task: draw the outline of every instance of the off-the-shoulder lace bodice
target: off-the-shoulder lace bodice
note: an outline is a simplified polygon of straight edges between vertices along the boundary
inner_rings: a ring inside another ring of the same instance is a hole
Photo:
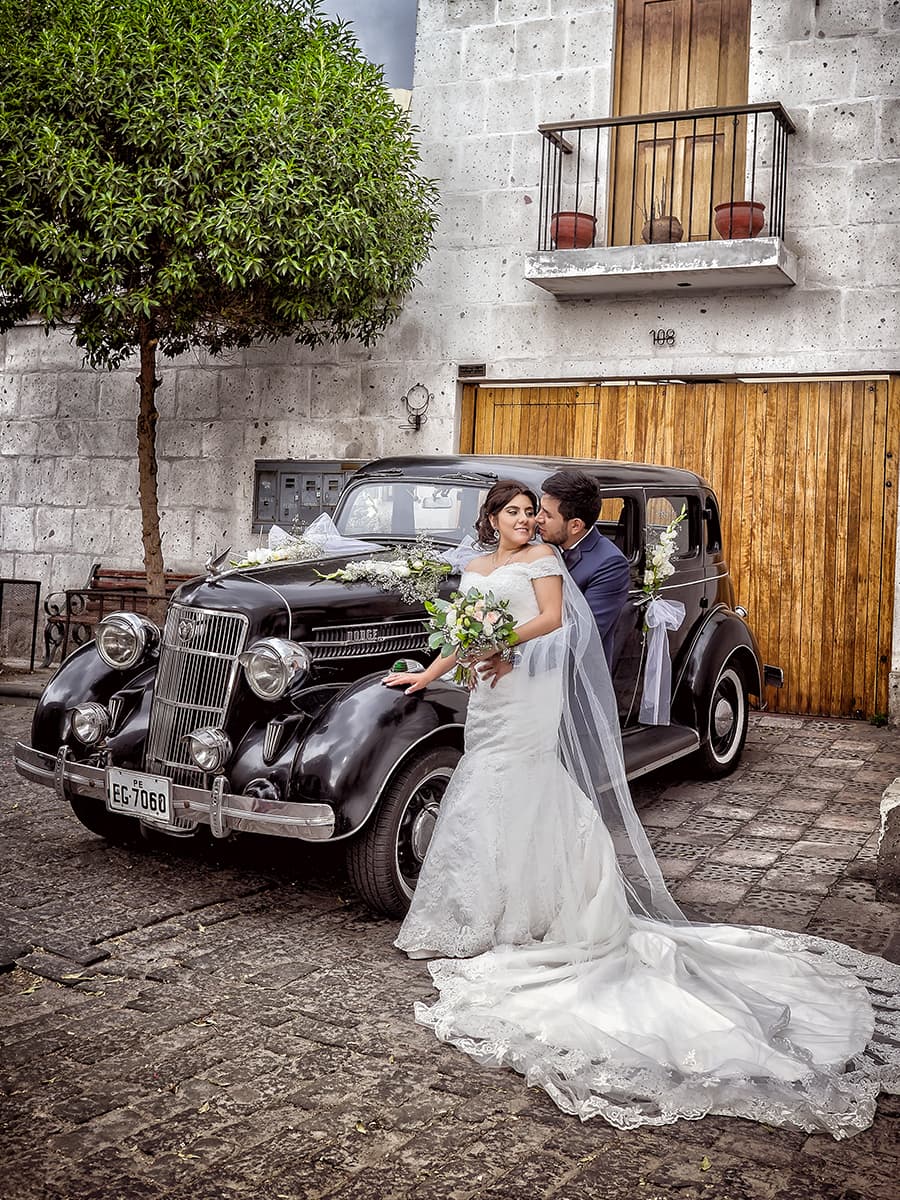
[[[465,591],[474,588],[483,593],[490,592],[499,600],[507,600],[512,615],[518,625],[536,617],[540,612],[533,586],[534,579],[561,575],[563,570],[556,555],[542,557],[532,561],[514,562],[500,566],[487,575],[465,570],[460,579],[460,590]]]

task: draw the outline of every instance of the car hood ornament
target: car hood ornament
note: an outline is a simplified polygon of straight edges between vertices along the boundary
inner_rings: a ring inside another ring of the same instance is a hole
[[[215,547],[211,551],[205,562],[205,568],[207,572],[206,580],[211,581],[223,574],[229,561],[229,557],[232,548],[230,546],[220,554],[216,555]]]

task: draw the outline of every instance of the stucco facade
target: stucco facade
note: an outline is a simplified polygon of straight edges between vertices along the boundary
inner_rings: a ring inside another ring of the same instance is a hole
[[[749,101],[781,101],[798,128],[790,147],[785,242],[797,260],[797,286],[729,292],[649,295],[560,302],[525,278],[525,258],[536,246],[542,122],[606,116],[611,112],[615,0],[420,0],[411,115],[420,132],[423,171],[439,181],[443,213],[433,253],[401,317],[375,349],[352,346],[311,353],[288,342],[213,362],[189,356],[162,366],[159,402],[160,493],[167,565],[182,570],[202,562],[211,546],[249,545],[253,459],[368,456],[455,450],[458,424],[459,363],[484,363],[489,381],[527,381],[727,375],[885,373],[900,372],[900,0],[755,0],[751,17]],[[104,375],[84,368],[65,336],[27,325],[5,335],[0,390],[0,575],[39,578],[52,587],[79,583],[93,561],[132,567],[141,561],[135,459],[135,368]],[[418,433],[406,423],[400,397],[418,381],[435,394],[426,422]],[[676,330],[675,346],[654,348],[649,331],[659,326]],[[900,633],[895,633],[894,669],[900,671]]]

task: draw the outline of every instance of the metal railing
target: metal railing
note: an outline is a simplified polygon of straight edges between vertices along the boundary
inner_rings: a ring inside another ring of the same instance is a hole
[[[542,139],[538,250],[675,241],[708,241],[717,238],[756,236],[765,226],[768,236],[783,237],[788,163],[788,138],[796,129],[780,102],[761,103],[544,124],[538,126]]]

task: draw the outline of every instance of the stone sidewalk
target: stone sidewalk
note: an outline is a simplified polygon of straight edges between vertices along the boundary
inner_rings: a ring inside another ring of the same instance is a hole
[[[0,1040],[2,1044],[0,1163],[3,1193],[19,1200],[287,1200],[481,1200],[586,1200],[895,1200],[900,1172],[900,1098],[882,1098],[874,1127],[846,1142],[719,1117],[624,1133],[596,1121],[581,1125],[510,1071],[484,1071],[412,1022],[411,1003],[433,995],[425,967],[405,960],[390,946],[397,925],[374,917],[352,896],[335,852],[249,838],[204,849],[147,843],[135,848],[110,847],[89,835],[47,790],[33,787],[13,774],[10,743],[28,729],[28,707],[0,707],[0,967]],[[756,716],[740,772],[720,783],[695,782],[676,769],[641,782],[634,795],[669,881],[693,915],[806,929],[900,961],[900,906],[876,898],[873,882],[880,794],[900,770],[897,732],[859,723]]]

